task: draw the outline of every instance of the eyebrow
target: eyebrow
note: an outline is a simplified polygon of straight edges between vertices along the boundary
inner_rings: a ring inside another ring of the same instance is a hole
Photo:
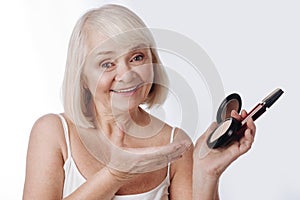
[[[106,55],[114,53],[114,51],[101,51],[96,54],[98,55]]]
[[[150,46],[144,43],[141,43],[129,49],[129,51],[132,51],[140,49],[150,48]]]
[[[150,48],[150,46],[144,43],[141,43],[137,45],[130,48],[130,49],[123,51],[125,52],[129,52],[141,49]],[[97,54],[97,56],[101,55],[99,56],[104,55],[108,55],[116,53],[116,51],[113,51],[109,50],[107,51],[101,51],[97,52],[96,56]]]

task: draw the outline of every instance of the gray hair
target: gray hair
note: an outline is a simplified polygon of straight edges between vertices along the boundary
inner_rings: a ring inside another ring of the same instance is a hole
[[[154,40],[152,34],[141,19],[134,13],[125,7],[118,5],[109,4],[96,9],[93,9],[85,13],[77,22],[73,30],[69,43],[66,65],[62,91],[63,104],[65,113],[72,122],[77,126],[88,128],[95,128],[94,119],[94,106],[92,97],[90,91],[83,87],[83,69],[85,62],[85,60],[89,53],[86,42],[88,37],[89,30],[96,31],[109,37],[113,37],[128,32],[133,32],[132,36],[140,39],[150,44],[150,48],[152,56],[152,62],[154,65],[154,78],[152,86],[145,103],[149,109],[150,108],[155,105],[161,105],[166,99],[168,91],[168,80],[167,75],[162,65],[156,49]],[[130,41],[130,37],[126,39]]]

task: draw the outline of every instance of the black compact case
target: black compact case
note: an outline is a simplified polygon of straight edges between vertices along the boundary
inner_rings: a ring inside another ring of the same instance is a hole
[[[241,109],[242,103],[241,97],[236,93],[231,94],[224,99],[220,105],[217,114],[216,118],[218,125],[215,129],[209,136],[207,140],[207,144],[209,148],[216,148],[225,147],[233,142],[241,139],[244,135],[244,133],[247,128],[247,122],[250,117],[255,120],[265,112],[267,108],[271,107],[276,100],[284,93],[280,88],[275,90],[265,98],[250,111],[245,118],[240,121],[232,117],[231,116],[231,110],[235,110],[239,113]]]
[[[226,146],[233,141],[239,139],[243,136],[239,136],[236,134],[237,130],[241,127],[241,122],[231,117],[231,114],[232,110],[236,110],[239,113],[241,109],[242,103],[242,101],[240,95],[236,93],[233,93],[226,97],[222,102],[219,107],[217,112],[216,119],[218,126],[209,136],[207,140],[207,144],[209,148],[217,148]]]

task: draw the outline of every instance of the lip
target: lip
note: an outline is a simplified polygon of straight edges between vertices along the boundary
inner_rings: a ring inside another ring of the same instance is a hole
[[[134,86],[124,88],[120,89],[112,89],[109,91],[116,93],[130,93],[134,92],[141,86],[142,86],[143,83],[140,83]]]

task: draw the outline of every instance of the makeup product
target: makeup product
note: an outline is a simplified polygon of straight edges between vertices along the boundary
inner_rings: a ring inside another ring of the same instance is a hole
[[[245,118],[240,121],[230,116],[231,111],[236,110],[239,114],[241,107],[241,97],[236,93],[230,95],[224,99],[219,108],[217,114],[217,121],[219,125],[217,127],[209,136],[207,140],[207,144],[209,148],[214,148],[225,147],[235,141],[237,141],[244,136],[244,133],[247,128],[247,122],[251,117],[254,121],[261,116],[267,109],[271,107],[274,103],[284,92],[279,88],[275,90],[254,107],[247,115]]]

